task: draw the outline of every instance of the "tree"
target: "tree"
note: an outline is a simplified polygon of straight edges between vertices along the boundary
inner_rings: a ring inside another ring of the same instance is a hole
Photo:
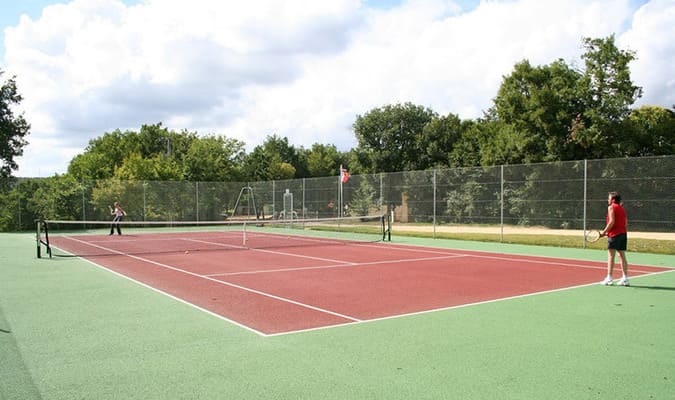
[[[578,115],[571,130],[571,140],[584,148],[586,158],[599,158],[612,157],[618,155],[617,149],[608,145],[623,141],[621,126],[623,121],[629,116],[632,104],[642,95],[642,88],[634,85],[630,76],[630,70],[628,64],[635,59],[635,52],[620,50],[615,46],[614,34],[604,39],[583,38],[583,42],[586,52],[581,56],[586,66],[580,86],[580,97],[584,103],[584,111]]]
[[[183,180],[183,176],[180,165],[174,160],[159,155],[155,155],[151,157],[142,157],[139,152],[133,152],[123,159],[120,167],[116,168],[113,177],[118,180],[135,181],[174,181]]]
[[[486,166],[490,166],[506,164],[515,164],[539,161],[545,153],[541,152],[533,152],[532,149],[538,147],[533,142],[538,139],[528,131],[523,129],[518,130],[514,124],[507,124],[500,121],[491,121],[481,126],[482,130],[478,139],[480,148],[479,159],[479,165]]]
[[[124,158],[133,149],[127,149],[124,145],[126,137],[134,133],[128,132],[123,133],[119,130],[115,130],[100,137],[91,139],[84,152],[75,156],[70,162],[68,168],[68,173],[78,180],[91,180],[111,178],[114,174],[115,168],[121,166]]]
[[[359,181],[359,185],[353,193],[348,205],[348,214],[354,216],[360,216],[369,215],[371,209],[376,205],[374,201],[377,193],[367,178],[367,176],[363,176]]]
[[[271,180],[270,165],[272,161],[271,158],[266,155],[265,150],[262,146],[256,146],[250,154],[246,155],[242,168],[245,180],[250,181],[266,181]]]
[[[483,144],[487,142],[487,131],[486,127],[489,122],[484,118],[480,118],[474,121],[468,121],[464,124],[461,135],[455,143],[449,154],[449,166],[454,167],[468,167],[480,165],[481,159],[481,148]]]
[[[114,177],[116,170],[124,166],[125,159],[133,159],[128,157],[132,154],[137,154],[142,159],[150,159],[160,157],[165,161],[170,160],[177,166],[181,166],[185,155],[193,142],[199,140],[197,134],[185,131],[178,133],[171,131],[159,124],[143,125],[139,132],[129,131],[122,132],[118,129],[97,138],[90,140],[85,152],[74,157],[69,164],[68,173],[81,180],[106,179]],[[182,179],[182,168],[178,168],[178,176],[174,172],[175,179]],[[145,179],[142,174],[137,179]]]
[[[270,170],[270,174],[273,180],[287,180],[292,179],[296,174],[296,168],[292,164],[285,162],[273,162]]]
[[[634,85],[631,78],[628,64],[636,59],[634,51],[619,50],[616,46],[614,35],[604,38],[584,38],[583,43],[586,50],[582,57],[585,63],[584,81],[587,85],[586,88],[588,97],[586,106],[591,106],[594,114],[606,124],[618,122],[629,115],[631,106],[642,94],[642,88]]]
[[[463,130],[466,126],[456,114],[448,114],[447,116],[434,118],[427,124],[423,128],[421,133],[418,137],[417,147],[419,151],[417,155],[418,159],[418,169],[426,169],[438,166],[447,166],[449,162],[449,156],[453,148],[461,137]]]
[[[250,154],[244,158],[243,169],[245,179],[250,180],[269,180],[299,178],[308,176],[306,161],[301,153],[288,143],[287,137],[281,138],[276,135],[272,135],[267,137],[265,141],[262,145],[256,146]]]
[[[183,159],[183,175],[187,181],[235,181],[241,178],[240,164],[244,157],[244,143],[235,139],[230,139],[220,136],[209,136],[192,142]]]
[[[358,115],[353,127],[358,143],[357,151],[359,164],[363,167],[363,173],[391,172],[421,169],[425,167],[421,162],[419,145],[425,128],[438,115],[430,109],[408,103],[404,104],[390,105],[374,109],[362,116]]]
[[[630,115],[625,121],[621,129],[624,133],[621,137],[623,140],[617,144],[620,156],[634,157],[658,155],[670,155],[675,154],[675,112],[658,106],[643,106],[632,111]]]
[[[583,71],[576,71],[561,60],[542,66],[533,66],[526,60],[517,63],[512,73],[504,78],[493,106],[488,113],[488,118],[502,124],[494,137],[495,144],[490,139],[487,145],[497,149],[508,143],[513,149],[507,158],[514,162],[532,162],[614,157],[620,153],[615,146],[625,140],[622,125],[630,112],[630,107],[641,94],[641,88],[632,84],[628,65],[635,57],[634,52],[619,50],[614,43],[614,36],[602,39],[583,38],[583,44],[586,50],[582,57],[586,65]]]
[[[500,157],[512,163],[525,162],[534,162],[569,159],[583,157],[583,149],[568,140],[575,116],[579,115],[585,109],[579,97],[579,85],[582,75],[571,68],[562,60],[558,60],[547,66],[533,66],[525,60],[516,64],[512,73],[504,78],[500,87],[492,108],[489,112],[490,119],[498,121],[501,125],[495,140],[502,143],[494,143],[498,148],[505,144],[511,146],[513,151],[508,157]]]
[[[24,99],[18,92],[15,80],[15,76],[2,83],[0,87],[0,181],[4,181],[11,176],[12,171],[18,168],[14,158],[23,155],[23,148],[27,143],[25,137],[29,134],[30,126],[22,115],[15,115],[11,107],[17,105]],[[5,73],[0,69],[0,77]]]
[[[333,176],[339,173],[339,168],[340,164],[347,166],[347,161],[345,156],[338,151],[335,145],[325,145],[316,143],[312,145],[310,150],[306,151],[307,166],[309,177],[318,177]]]
[[[71,220],[77,220],[82,218],[82,198],[84,188],[71,176],[65,174],[55,176],[41,180],[40,185],[36,188],[28,202],[28,207],[33,210],[37,218],[46,219]]]

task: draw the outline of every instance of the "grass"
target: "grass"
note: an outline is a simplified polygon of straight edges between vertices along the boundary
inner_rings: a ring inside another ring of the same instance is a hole
[[[504,235],[503,240],[500,234],[489,233],[437,232],[429,232],[398,230],[394,233],[399,236],[458,240],[488,242],[556,247],[577,248],[582,248],[582,242],[581,238],[574,236],[552,235],[522,234],[512,234]],[[647,239],[639,238],[630,238],[628,246],[629,252],[675,255],[675,246],[673,242],[668,240]],[[606,242],[602,239],[594,243],[587,243],[587,248],[592,249],[606,249]]]

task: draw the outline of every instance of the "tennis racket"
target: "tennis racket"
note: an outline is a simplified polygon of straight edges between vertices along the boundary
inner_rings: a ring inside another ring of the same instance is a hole
[[[591,231],[587,231],[585,235],[585,240],[590,243],[591,243],[595,242],[599,240],[601,236],[599,231],[597,230],[589,230]]]

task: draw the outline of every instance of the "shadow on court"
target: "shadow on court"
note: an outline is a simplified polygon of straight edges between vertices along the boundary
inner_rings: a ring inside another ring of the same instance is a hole
[[[675,287],[657,286],[643,285],[639,285],[631,284],[630,286],[631,288],[644,289],[658,290],[675,291]]]

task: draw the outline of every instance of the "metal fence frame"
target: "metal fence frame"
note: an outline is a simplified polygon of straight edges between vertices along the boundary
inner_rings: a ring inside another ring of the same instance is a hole
[[[107,206],[118,199],[126,206],[130,221],[211,221],[226,218],[279,218],[285,192],[293,193],[298,217],[326,217],[370,215],[391,212],[397,224],[422,224],[430,227],[435,236],[437,227],[445,225],[481,225],[498,226],[503,240],[505,226],[538,226],[547,228],[584,230],[604,226],[607,192],[614,191],[622,192],[629,216],[631,230],[675,233],[675,156],[590,160],[464,168],[441,168],[429,170],[357,175],[351,175],[348,182],[340,184],[340,176],[257,182],[185,182],[125,181],[105,180],[79,183],[82,192],[62,200],[57,211],[37,212],[36,190],[25,193],[18,189],[14,221],[19,229],[30,229],[34,219],[105,220],[109,218]],[[234,206],[246,186],[252,188],[256,209],[251,211],[250,199],[243,198],[235,211]],[[19,188],[22,183],[40,186],[40,178],[20,178],[13,187]],[[43,215],[61,213],[67,215]]]

